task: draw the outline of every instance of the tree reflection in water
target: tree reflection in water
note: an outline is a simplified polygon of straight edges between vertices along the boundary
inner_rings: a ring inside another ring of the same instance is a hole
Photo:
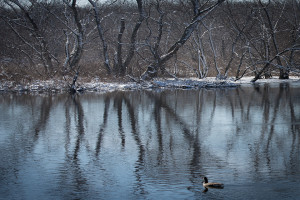
[[[1,127],[1,132],[5,132],[6,143],[0,145],[1,152],[6,152],[0,158],[8,161],[1,164],[1,186],[13,182],[18,182],[16,188],[26,190],[25,184],[31,179],[43,175],[51,180],[53,184],[35,183],[33,187],[46,187],[40,193],[44,195],[45,191],[54,191],[50,194],[57,198],[83,199],[96,197],[103,198],[152,198],[176,195],[198,197],[209,194],[233,197],[229,192],[231,184],[243,185],[266,182],[272,183],[276,188],[284,178],[289,187],[299,179],[299,143],[300,95],[299,88],[284,84],[277,86],[259,85],[230,89],[217,89],[116,92],[105,94],[86,94],[70,96],[61,95],[37,96],[26,95],[18,96],[0,95],[2,119],[7,118],[7,125]],[[209,190],[204,195],[201,178],[205,175],[224,182],[230,187],[218,192]],[[6,186],[6,196],[12,196],[14,190]],[[17,125],[12,122],[17,119],[23,122]],[[37,174],[30,174],[30,170],[35,170]],[[40,170],[37,166],[43,166]],[[13,167],[14,171],[8,170]]]

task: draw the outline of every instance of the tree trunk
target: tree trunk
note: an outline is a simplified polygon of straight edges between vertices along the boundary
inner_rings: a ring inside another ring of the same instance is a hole
[[[276,54],[280,53],[279,52],[276,37],[274,28],[270,18],[269,13],[266,6],[265,7],[261,1],[259,1],[259,2],[265,13],[267,17],[268,23],[270,28],[270,32],[272,40],[275,50]],[[277,56],[276,59],[278,65],[280,69],[280,74],[279,79],[287,79],[289,78],[289,74],[287,70],[283,68],[281,60],[279,56]]]
[[[139,14],[139,18],[134,28],[131,36],[130,43],[129,51],[126,58],[124,63],[122,66],[120,75],[124,76],[129,65],[134,55],[136,42],[137,34],[140,27],[145,18],[145,16],[143,6],[143,1],[141,0],[136,0],[138,7]]]
[[[125,69],[123,68],[122,53],[122,38],[125,28],[125,21],[123,17],[121,20],[119,33],[118,36],[117,43],[118,41],[117,48],[117,62],[114,67],[114,70],[117,75],[125,73]]]
[[[266,62],[266,64],[255,76],[251,81],[251,82],[255,82],[256,81],[261,77],[262,73],[264,73],[270,66],[272,62],[280,56],[289,51],[290,51],[294,50],[298,48],[297,46],[296,46],[292,48],[288,48],[280,52],[271,59],[270,60]]]
[[[72,0],[71,5],[67,2],[65,2],[70,8],[73,14],[74,22],[75,20],[76,28],[78,30],[74,30],[70,31],[76,36],[76,42],[71,53],[69,53],[69,43],[68,34],[65,32],[67,38],[66,47],[66,54],[65,65],[64,67],[70,71],[75,73],[73,77],[72,83],[70,85],[70,92],[72,93],[76,92],[76,82],[78,78],[80,67],[79,65],[78,65],[82,55],[83,50],[84,38],[84,31],[81,23],[79,17],[78,12],[76,6],[76,0]]]
[[[92,1],[93,0],[88,0],[92,6],[94,12],[96,24],[99,36],[101,40],[103,49],[104,65],[108,74],[112,73],[111,72],[111,69],[109,56],[108,53],[108,49],[106,41],[104,38],[104,36],[101,24],[100,15],[97,7],[96,2]]]
[[[169,49],[165,55],[160,56],[160,62],[155,62],[149,65],[146,70],[141,76],[141,79],[144,80],[151,79],[157,76],[158,70],[161,64],[162,65],[163,65],[175,55],[178,51],[185,43],[188,40],[200,21],[219,5],[225,1],[226,0],[218,0],[215,4],[203,10],[200,10],[200,7],[198,3],[193,2],[194,10],[195,14],[189,25],[185,28],[179,40],[172,45]]]

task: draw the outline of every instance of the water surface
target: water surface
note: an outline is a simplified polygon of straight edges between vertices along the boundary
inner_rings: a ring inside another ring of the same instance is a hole
[[[297,199],[300,195],[300,147],[299,131],[300,127],[300,84],[265,84],[244,86],[239,88],[219,89],[115,92],[107,94],[78,94],[73,96],[64,94],[42,94],[36,95],[0,94],[0,199],[153,199]],[[225,189],[210,189],[205,192],[202,186],[202,176],[207,176],[209,180],[225,183]]]

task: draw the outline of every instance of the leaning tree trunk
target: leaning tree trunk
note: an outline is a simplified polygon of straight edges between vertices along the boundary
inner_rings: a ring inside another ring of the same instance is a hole
[[[190,23],[184,30],[179,40],[172,45],[169,49],[166,54],[163,55],[159,57],[160,62],[154,62],[149,65],[146,70],[141,76],[142,81],[143,80],[148,80],[153,78],[157,76],[158,70],[161,65],[163,65],[175,55],[178,51],[186,42],[190,37],[193,32],[196,28],[199,22],[205,17],[213,10],[219,5],[225,1],[226,0],[219,0],[213,5],[203,10],[200,10],[200,7],[199,2],[198,4],[196,0],[193,1],[194,11],[194,16]]]
[[[284,49],[284,50],[280,52],[271,59],[267,61],[266,62],[265,66],[259,71],[251,81],[252,82],[254,82],[258,80],[265,71],[269,68],[273,61],[277,59],[279,57],[287,52],[295,50],[300,50],[300,46],[296,45],[291,48]]]

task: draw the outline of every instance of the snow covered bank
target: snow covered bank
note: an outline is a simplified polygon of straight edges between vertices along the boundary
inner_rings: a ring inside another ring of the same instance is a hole
[[[253,84],[250,82],[253,77],[247,77],[240,79],[242,80],[234,81],[233,79],[221,80],[211,77],[203,79],[192,78],[186,79],[187,78],[175,79],[155,79],[151,81],[136,83],[138,82],[103,82],[98,79],[95,79],[89,82],[84,82],[78,81],[78,91],[99,92],[107,92],[118,91],[134,90],[153,89],[157,88],[168,89],[172,88],[175,89],[186,89],[209,88],[213,88],[236,87],[246,84]],[[38,80],[31,83],[22,84],[18,84],[14,82],[0,82],[0,92],[63,92],[67,92],[69,88],[67,83],[62,80],[50,80],[44,81]],[[255,83],[270,83],[293,82],[300,82],[299,77],[290,77],[290,79],[285,80],[281,80],[276,77],[269,79],[260,79]]]

